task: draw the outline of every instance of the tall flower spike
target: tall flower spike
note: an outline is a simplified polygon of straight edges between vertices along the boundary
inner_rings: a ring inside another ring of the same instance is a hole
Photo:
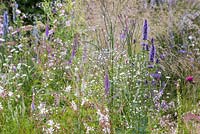
[[[16,0],[13,4],[12,10],[13,16],[13,22],[15,22],[17,18],[17,14],[18,4],[17,5]]]
[[[109,93],[110,85],[108,72],[106,72],[104,80],[105,94],[108,95]]]
[[[78,35],[75,35],[74,41],[73,45],[72,52],[69,62],[69,64],[72,64],[72,61],[75,56],[77,50],[78,44],[79,43],[78,40]]]
[[[46,24],[45,33],[47,39],[49,35],[49,26],[50,25]]]
[[[35,103],[34,99],[35,101],[35,96],[33,92],[31,107],[31,108],[32,113],[35,109],[35,104],[33,103]]]
[[[8,32],[8,24],[9,26],[8,22],[9,24],[8,13],[9,12],[5,11],[3,17],[3,34],[4,38],[5,38]]]
[[[154,44],[154,40],[153,37],[151,41],[152,45],[150,49],[149,56],[149,60],[150,62],[154,62],[155,57],[156,53],[156,49]]]
[[[143,27],[143,40],[147,40],[148,38],[148,23],[146,19],[145,19]]]

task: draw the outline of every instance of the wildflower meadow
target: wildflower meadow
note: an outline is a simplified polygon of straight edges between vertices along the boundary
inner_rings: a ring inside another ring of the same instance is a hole
[[[200,0],[194,0],[74,0],[0,0],[0,134],[200,134],[200,12]]]

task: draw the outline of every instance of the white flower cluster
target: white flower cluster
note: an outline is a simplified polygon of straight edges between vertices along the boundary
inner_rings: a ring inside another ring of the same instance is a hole
[[[60,124],[56,123],[52,120],[48,120],[47,123],[47,128],[43,128],[43,132],[46,134],[50,134],[57,133],[60,128]]]
[[[84,125],[86,129],[86,134],[90,134],[91,131],[94,131],[94,128],[89,126],[85,123],[84,124]]]
[[[103,134],[110,134],[111,133],[110,128],[109,113],[109,111],[106,107],[105,112],[106,113],[102,113],[99,108],[97,111],[98,116],[99,114],[99,121],[100,127],[101,127],[103,132],[105,133]]]
[[[48,108],[47,110],[46,107],[45,103],[40,103],[40,105],[38,107],[39,110],[41,115],[45,116],[48,112]]]

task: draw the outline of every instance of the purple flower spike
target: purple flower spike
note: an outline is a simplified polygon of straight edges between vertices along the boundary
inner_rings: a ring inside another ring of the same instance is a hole
[[[152,37],[151,43],[152,41],[152,45],[149,53],[149,60],[150,62],[154,62],[155,57],[156,53],[156,49],[154,43],[154,39]]]
[[[49,33],[49,27],[47,23],[45,30],[45,34],[48,39]]]
[[[31,111],[34,111],[35,109],[35,105],[33,101],[31,104]]]
[[[8,13],[9,12],[5,11],[3,17],[3,36],[5,37],[7,35],[8,31],[8,24],[9,26],[8,22],[9,24]]]
[[[72,47],[72,52],[69,62],[69,64],[72,64],[72,61],[75,56],[77,50],[78,44],[78,36],[76,35],[74,39],[73,48]]]
[[[104,80],[105,94],[108,95],[109,93],[110,85],[108,73],[106,72]]]
[[[32,113],[35,109],[35,105],[34,102],[35,98],[34,93],[32,97],[31,109]]]
[[[143,40],[147,40],[148,38],[148,24],[146,19],[145,19],[143,27]]]

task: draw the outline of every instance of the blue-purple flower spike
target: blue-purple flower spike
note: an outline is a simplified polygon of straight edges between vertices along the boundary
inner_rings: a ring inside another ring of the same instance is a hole
[[[9,12],[5,11],[3,17],[3,35],[5,38],[8,32],[8,24],[9,26],[8,22],[9,24],[8,13]]]
[[[153,37],[151,41],[152,45],[150,49],[149,56],[149,60],[150,62],[154,62],[154,61],[156,54],[156,49],[154,44],[154,40]]]
[[[109,93],[110,85],[108,73],[106,72],[104,80],[105,94],[108,95]]]
[[[47,23],[45,30],[45,34],[48,39],[49,33],[49,25]]]
[[[72,64],[72,61],[75,56],[77,50],[78,44],[78,36],[76,35],[74,39],[74,41],[71,55],[69,62],[69,64]]]
[[[145,19],[143,27],[143,40],[147,40],[148,38],[148,23],[146,19]]]

